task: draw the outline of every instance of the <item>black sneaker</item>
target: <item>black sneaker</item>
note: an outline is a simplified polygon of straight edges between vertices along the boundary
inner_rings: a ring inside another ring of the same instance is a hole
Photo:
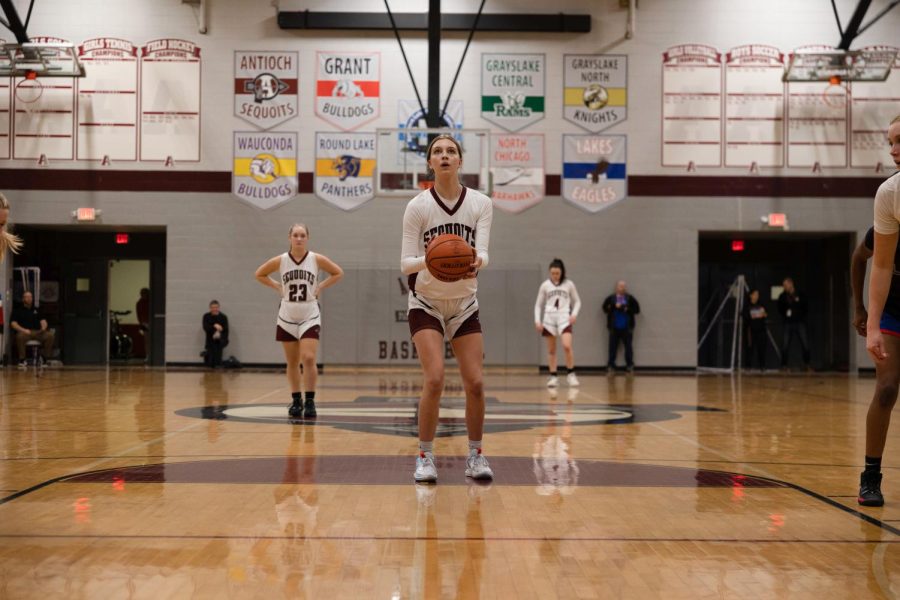
[[[882,479],[882,473],[868,473],[864,471],[860,477],[860,486],[858,500],[859,505],[881,507],[884,503],[884,499],[880,488]]]
[[[314,400],[307,398],[305,404],[303,416],[308,419],[317,417],[316,409]]]
[[[289,408],[289,416],[293,418],[302,418],[303,412],[302,406],[299,401],[293,403]]]

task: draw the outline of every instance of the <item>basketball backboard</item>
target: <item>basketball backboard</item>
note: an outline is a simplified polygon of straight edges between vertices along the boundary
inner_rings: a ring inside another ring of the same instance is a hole
[[[426,166],[425,151],[431,139],[440,134],[450,134],[461,144],[463,151],[463,163],[460,172],[461,183],[489,195],[491,190],[489,171],[489,149],[490,131],[485,129],[417,128],[389,128],[376,130],[376,149],[377,153],[376,176],[376,195],[410,198],[422,190],[431,186],[433,180]]]
[[[847,51],[837,50],[822,51],[818,50],[799,50],[791,55],[782,81],[793,82],[830,82],[835,83],[855,81],[883,81],[887,79],[898,55],[897,49],[880,48]]]
[[[5,43],[0,45],[0,76],[8,76],[25,77],[29,79],[36,77],[84,77],[85,69],[79,58],[74,44],[64,43],[31,43],[19,44]]]

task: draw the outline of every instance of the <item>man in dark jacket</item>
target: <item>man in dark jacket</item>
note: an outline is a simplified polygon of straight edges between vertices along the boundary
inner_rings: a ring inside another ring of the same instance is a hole
[[[808,305],[805,295],[801,295],[796,289],[792,278],[788,277],[783,280],[784,290],[778,298],[778,308],[784,322],[782,354],[782,369],[787,368],[790,348],[795,335],[800,342],[804,364],[807,370],[811,370],[810,361],[810,353],[806,321],[808,310]]]
[[[626,368],[630,373],[634,370],[632,342],[633,330],[635,326],[635,317],[640,311],[639,303],[632,295],[628,294],[625,280],[619,280],[616,285],[615,292],[604,300],[602,307],[607,316],[607,325],[609,332],[609,345],[608,374],[612,374],[615,369],[615,363],[620,341],[625,345],[625,352]]]
[[[203,315],[202,325],[206,335],[206,339],[204,361],[207,367],[215,368],[222,366],[222,353],[224,348],[228,343],[228,337],[229,333],[228,320],[225,314],[220,311],[220,303],[216,300],[212,300],[209,305],[209,312]]]
[[[33,292],[25,291],[22,296],[22,304],[13,309],[11,317],[11,328],[16,332],[15,337],[20,366],[25,366],[27,358],[26,351],[26,342],[34,340],[42,343],[41,352],[44,359],[48,360],[52,354],[54,339],[54,332],[49,329],[47,321],[40,317],[38,310],[33,303]]]

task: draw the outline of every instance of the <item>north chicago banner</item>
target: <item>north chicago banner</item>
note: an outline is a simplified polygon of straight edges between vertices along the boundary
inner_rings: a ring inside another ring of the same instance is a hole
[[[315,194],[327,203],[347,211],[356,209],[374,197],[374,175],[376,160],[375,133],[323,133],[316,133],[316,144]]]
[[[564,55],[564,118],[569,121],[593,133],[597,133],[624,121],[627,116],[627,55]]]
[[[562,194],[564,199],[588,212],[595,213],[624,199],[627,194],[626,149],[626,137],[622,135],[563,135],[564,160],[562,186]]]
[[[297,166],[297,133],[257,132],[234,132],[233,161],[233,180],[232,191],[238,197],[261,209],[269,209],[284,203],[296,196],[298,187]]]
[[[490,165],[492,180],[492,197],[494,206],[507,212],[518,213],[537,204],[544,198],[545,188],[544,157],[544,136],[537,134],[492,134],[490,150],[491,154]]]
[[[298,52],[250,51],[235,51],[234,56],[234,95],[235,115],[261,129],[267,130],[298,115]]]
[[[380,53],[321,52],[317,54],[317,79],[315,105],[316,115],[335,126],[346,131],[352,130],[377,118],[380,113]]]
[[[545,113],[545,54],[482,54],[482,118],[512,132],[518,131],[542,119]]]

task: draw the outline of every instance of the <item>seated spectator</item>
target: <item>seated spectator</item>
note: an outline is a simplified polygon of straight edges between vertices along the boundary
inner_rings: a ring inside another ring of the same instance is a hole
[[[228,343],[228,336],[229,332],[228,321],[226,315],[220,312],[220,303],[216,300],[212,300],[209,305],[209,312],[203,315],[202,323],[206,336],[206,340],[204,358],[205,366],[213,368],[222,367],[222,353],[224,348]]]
[[[28,357],[26,353],[26,342],[34,340],[42,343],[42,355],[45,360],[49,360],[52,354],[54,338],[54,333],[48,327],[47,321],[40,318],[38,310],[33,304],[33,294],[29,291],[25,291],[22,296],[22,305],[13,309],[11,317],[11,328],[16,332],[15,336],[19,361],[19,366],[25,366]]]

